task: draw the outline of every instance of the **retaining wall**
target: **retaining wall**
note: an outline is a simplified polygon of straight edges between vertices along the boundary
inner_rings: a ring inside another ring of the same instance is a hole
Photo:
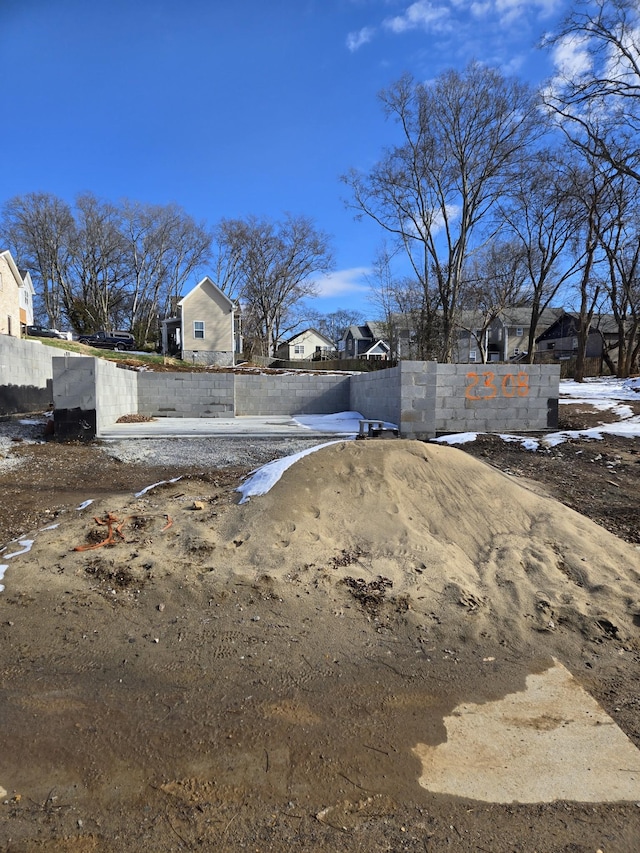
[[[143,372],[138,374],[138,387],[139,391],[138,410],[140,414],[155,417],[181,417],[194,418],[217,417],[234,417],[234,373],[163,373]]]
[[[121,368],[115,364],[99,358],[81,357],[57,357],[53,360],[54,420],[56,438],[68,439],[91,440],[100,434],[101,428],[114,423],[123,415],[138,413],[138,372]]]
[[[350,406],[350,376],[297,374],[235,374],[235,412],[237,416],[315,414],[329,414],[348,410]]]
[[[349,410],[360,412],[365,418],[381,418],[388,422],[400,424],[401,415],[400,400],[400,384],[401,366],[386,370],[374,371],[369,373],[350,376],[350,399]]]
[[[0,415],[27,413],[50,408],[53,404],[53,394],[52,381],[53,377],[52,358],[65,354],[64,350],[43,345],[40,341],[20,339],[0,334]],[[68,353],[70,357],[74,354]]]

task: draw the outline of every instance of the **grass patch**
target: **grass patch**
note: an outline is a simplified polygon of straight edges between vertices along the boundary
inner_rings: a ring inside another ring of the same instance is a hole
[[[75,341],[68,341],[60,339],[46,338],[39,338],[35,336],[29,336],[28,340],[40,341],[43,345],[64,351],[77,353],[82,355],[100,358],[132,367],[145,367],[156,370],[187,370],[193,373],[206,367],[191,364],[187,365],[182,360],[168,357],[155,353],[133,353],[125,351],[116,351],[89,346]]]

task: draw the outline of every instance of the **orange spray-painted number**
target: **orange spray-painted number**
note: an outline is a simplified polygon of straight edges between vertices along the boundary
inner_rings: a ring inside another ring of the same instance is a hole
[[[470,372],[465,375],[468,381],[465,391],[465,397],[470,400],[475,401],[493,399],[499,394],[495,373],[491,371],[485,371],[480,374],[475,372]],[[521,371],[516,374],[505,374],[500,381],[500,392],[503,397],[510,398],[517,396],[524,397],[529,395],[528,373]]]

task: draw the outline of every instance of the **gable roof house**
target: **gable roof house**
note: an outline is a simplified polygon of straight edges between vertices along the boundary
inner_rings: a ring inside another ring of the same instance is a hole
[[[335,351],[333,342],[325,335],[313,328],[308,328],[298,333],[278,346],[276,352],[277,358],[288,361],[320,359]]]
[[[0,333],[14,337],[20,337],[22,317],[21,308],[21,291],[25,285],[23,280],[10,252],[6,250],[0,253]],[[23,325],[26,325],[27,317],[25,312]]]
[[[166,355],[177,355],[184,360],[199,364],[222,366],[233,366],[239,340],[236,334],[235,311],[236,305],[207,275],[176,304],[175,316],[162,320],[162,352]]]
[[[536,339],[537,349],[535,360],[546,363],[550,361],[567,360],[577,355],[578,342],[579,316],[564,311],[563,314]],[[610,353],[615,361],[615,351],[618,346],[618,328],[613,315],[594,315],[590,325],[585,354],[587,358],[602,358],[605,352]]]
[[[527,354],[529,333],[531,321],[531,307],[507,307],[501,310],[485,329],[485,318],[481,313],[472,311],[461,311],[458,321],[458,331],[454,361],[458,363],[480,363],[482,359],[481,345],[485,352],[487,362],[507,362],[524,358]],[[540,335],[565,312],[563,308],[548,308],[543,310],[536,326],[536,334]]]
[[[378,323],[372,322],[367,322],[362,325],[350,325],[343,335],[340,347],[340,357],[346,359],[353,359],[357,358],[379,360],[388,360],[390,356],[390,346],[385,337],[382,326]]]

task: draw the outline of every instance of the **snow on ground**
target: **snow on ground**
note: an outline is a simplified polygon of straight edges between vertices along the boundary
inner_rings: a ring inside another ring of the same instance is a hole
[[[240,503],[245,503],[252,497],[266,494],[279,480],[285,471],[301,458],[330,445],[340,443],[343,439],[316,445],[292,455],[276,460],[265,465],[250,474],[248,478],[236,489],[242,496]]]
[[[273,461],[251,473],[248,478],[237,490],[242,496],[240,503],[244,503],[254,496],[266,494],[278,481],[286,470],[297,461],[307,455],[322,448],[339,442],[333,441],[308,448],[298,453]],[[362,414],[352,411],[327,415],[298,415],[293,419],[302,426],[315,431],[344,435],[351,439],[359,433],[360,421],[364,419]],[[383,420],[383,426],[387,429],[398,429],[397,425]]]
[[[624,405],[623,401],[640,401],[640,376],[632,379],[603,378],[589,379],[582,383],[566,380],[560,382],[560,403],[584,404],[602,411],[610,410],[619,418],[618,422],[583,430],[559,431],[547,434],[541,438],[508,434],[499,434],[503,441],[520,443],[524,448],[533,452],[555,446],[569,439],[601,439],[604,434],[614,434],[626,437],[640,436],[640,416],[635,416],[631,407]],[[280,478],[284,471],[305,455],[327,445],[323,444],[273,462],[256,470],[238,489],[242,496],[241,503],[246,502],[252,496],[266,494]],[[333,415],[314,415],[298,416],[294,419],[303,426],[316,431],[357,434],[363,416],[357,412],[343,412]],[[479,433],[467,432],[443,436],[433,441],[450,445],[456,445],[475,441]],[[393,429],[397,426],[385,422],[385,427]]]
[[[560,404],[582,404],[601,411],[612,411],[620,421],[583,430],[571,430],[549,433],[540,439],[523,436],[504,434],[499,436],[506,442],[520,442],[525,449],[533,451],[556,446],[570,439],[582,439],[600,440],[606,434],[632,438],[640,436],[640,416],[634,415],[631,406],[625,405],[623,401],[640,401],[640,377],[628,379],[606,378],[587,379],[582,384],[571,380],[560,381]],[[478,433],[460,433],[443,436],[433,441],[452,445],[461,444],[476,440]]]
[[[359,434],[359,422],[364,419],[363,415],[357,412],[351,411],[327,415],[298,415],[293,418],[295,422],[306,428],[322,432],[355,435]],[[397,429],[397,425],[388,422],[382,421],[383,425],[386,429]]]

